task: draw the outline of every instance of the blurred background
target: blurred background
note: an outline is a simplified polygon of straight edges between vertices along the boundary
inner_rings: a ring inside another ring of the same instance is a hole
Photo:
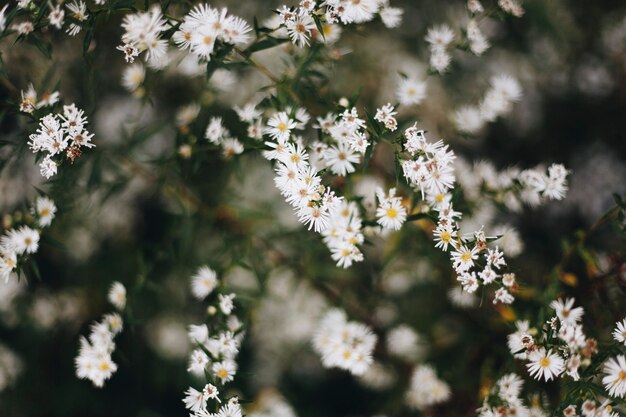
[[[402,26],[391,31],[378,22],[346,29],[319,66],[329,80],[302,98],[312,116],[323,116],[324,105],[362,89],[357,107],[372,110],[394,100],[400,72],[426,81],[427,97],[419,106],[401,108],[400,121],[416,120],[432,139],[444,138],[460,158],[465,173],[563,163],[571,172],[567,199],[511,213],[489,200],[468,205],[464,228],[484,227],[503,235],[502,245],[521,282],[531,289],[515,303],[515,310],[497,309],[490,302],[449,292],[456,280],[444,255],[433,247],[427,225],[415,224],[365,247],[366,261],[347,270],[336,268],[319,236],[304,230],[274,187],[272,168],[258,153],[248,152],[226,161],[214,152],[197,152],[189,159],[179,157],[179,147],[201,137],[209,117],[219,115],[234,135],[245,135],[231,107],[247,103],[268,80],[254,70],[218,71],[207,81],[203,68],[182,62],[159,73],[148,71],[140,93],[131,94],[123,86],[124,56],[114,48],[120,43],[122,13],[99,20],[88,57],[82,55],[83,33],[72,39],[58,31],[45,34],[53,46],[50,60],[32,45],[1,39],[0,212],[10,216],[25,209],[43,188],[59,206],[58,216],[44,235],[36,260],[41,277],[29,276],[0,285],[0,416],[185,416],[181,393],[191,384],[200,385],[186,371],[190,347],[186,327],[204,321],[206,306],[190,297],[189,278],[201,264],[210,264],[239,298],[238,310],[248,329],[239,359],[240,371],[228,392],[239,395],[251,414],[278,416],[395,416],[410,415],[471,416],[480,404],[481,391],[504,370],[522,370],[505,348],[513,317],[522,318],[537,308],[536,293],[547,287],[568,246],[614,205],[613,193],[626,194],[626,4],[622,1],[525,0],[523,18],[501,14],[479,22],[492,47],[481,57],[455,50],[451,69],[441,76],[428,73],[428,49],[424,37],[429,26],[446,22],[459,34],[468,21],[465,1],[390,0],[404,11]],[[587,238],[584,251],[562,261],[563,270],[570,274],[562,289],[585,307],[589,335],[605,340],[614,322],[624,317],[624,242],[616,225],[607,223]],[[86,109],[97,146],[54,180],[44,183],[31,153],[23,145],[37,126],[18,113],[16,104],[31,81],[39,91],[58,89],[64,101]],[[326,308],[341,305],[351,318],[370,324],[380,338],[374,369],[358,379],[343,371],[324,369],[309,340]],[[125,283],[133,316],[126,323],[113,358],[120,368],[102,390],[74,377],[74,364],[79,336],[89,333],[89,324],[111,309],[105,298],[112,281]],[[431,409],[415,412],[402,407],[412,364],[386,354],[383,336],[402,323],[419,334],[419,361],[429,362],[452,389],[452,400]],[[520,80],[524,96],[511,112],[470,138],[457,133],[450,118],[456,108],[480,100],[493,74],[508,73]],[[368,182],[390,185],[396,180],[392,152],[380,145],[366,174],[356,175],[354,184],[333,183],[340,190]],[[251,22],[266,22],[280,3],[271,1],[215,2]],[[254,55],[276,74],[291,71],[299,57],[292,46],[280,46]],[[191,135],[182,135],[175,114],[191,102],[203,105],[196,123],[190,124]],[[187,9],[172,4],[168,13],[180,17]],[[558,397],[558,387],[547,385],[547,399]]]

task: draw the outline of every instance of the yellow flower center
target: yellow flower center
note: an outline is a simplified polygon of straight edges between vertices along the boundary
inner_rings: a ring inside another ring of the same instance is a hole
[[[387,217],[391,219],[395,219],[398,215],[398,211],[395,208],[391,207],[392,208],[387,209],[386,214]]]
[[[286,131],[288,127],[286,126],[288,125],[283,122],[279,122],[277,126],[277,129],[282,132],[284,132]]]
[[[460,257],[463,262],[468,262],[470,261],[472,257],[470,252],[464,252]]]
[[[550,359],[546,357],[545,357],[541,359],[539,363],[542,368],[545,368],[549,366],[550,364]]]
[[[444,242],[444,243],[448,243],[449,242],[451,238],[451,234],[447,231],[443,231],[440,235],[440,240]]]
[[[228,375],[228,373],[226,369],[222,368],[217,372],[217,376],[221,379],[225,379]]]

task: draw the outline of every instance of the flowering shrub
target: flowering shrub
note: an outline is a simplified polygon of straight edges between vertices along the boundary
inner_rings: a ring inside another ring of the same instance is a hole
[[[384,0],[303,0],[285,5],[272,2],[199,3],[178,1],[92,0],[18,0],[0,9],[1,86],[0,207],[3,211],[0,256],[0,403],[4,415],[41,415],[41,403],[50,415],[189,415],[193,417],[352,415],[379,416],[420,415],[613,417],[626,413],[626,264],[624,259],[626,172],[622,119],[626,21],[601,6],[513,0],[455,2]],[[575,47],[586,38],[598,40],[583,57]],[[599,18],[594,24],[580,24],[579,11]]]

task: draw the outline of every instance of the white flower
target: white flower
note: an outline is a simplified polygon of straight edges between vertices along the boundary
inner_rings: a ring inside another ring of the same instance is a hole
[[[613,332],[613,337],[617,342],[622,343],[626,346],[626,319],[624,319],[620,322],[616,322],[616,327]]]
[[[550,303],[550,307],[554,309],[558,317],[562,324],[567,325],[574,325],[581,320],[585,310],[581,307],[572,308],[574,304],[575,300],[574,298],[568,298],[565,302],[561,299],[555,300]]]
[[[235,294],[230,294],[226,295],[220,294],[218,296],[219,304],[221,311],[226,315],[230,315],[234,307],[234,305],[233,301],[235,297]]]
[[[410,327],[406,325],[399,325],[388,332],[386,342],[387,349],[390,354],[413,361],[413,360],[417,360],[421,349],[419,337],[417,333]]]
[[[313,339],[313,347],[322,358],[322,364],[326,367],[338,367],[349,371],[356,375],[362,375],[369,367],[372,362],[372,354],[377,338],[368,327],[356,322],[347,322],[345,315],[341,310],[336,309],[328,311],[321,321]]]
[[[311,35],[311,31],[316,29],[316,25],[313,19],[306,10],[301,9],[299,13],[293,15],[293,19],[287,20],[285,23],[289,36],[294,44],[302,47],[309,44],[309,40]]]
[[[65,14],[65,12],[61,9],[60,5],[57,5],[50,13],[48,17],[49,19],[49,24],[52,26],[56,27],[57,29],[61,29],[63,22]]]
[[[349,145],[345,143],[339,143],[335,146],[329,146],[324,152],[324,161],[326,162],[326,166],[336,175],[345,176],[350,173],[355,172],[355,168],[353,164],[356,164],[360,162],[360,158],[359,154],[355,153]]]
[[[498,394],[500,398],[509,403],[515,403],[519,402],[519,397],[523,384],[523,380],[516,374],[512,373],[505,375],[498,380],[497,385],[499,390]]]
[[[384,124],[386,128],[394,132],[397,128],[397,120],[393,116],[397,114],[393,106],[389,103],[388,103],[382,107],[377,109],[374,119],[379,122]]]
[[[188,329],[188,336],[191,341],[196,343],[205,344],[209,339],[209,332],[208,328],[206,324],[200,325],[190,325]]]
[[[507,344],[511,353],[514,354],[514,357],[520,359],[526,359],[528,354],[524,351],[526,347],[524,343],[524,337],[528,337],[529,327],[529,321],[516,321],[515,325],[517,330],[513,333],[507,336]]]
[[[412,373],[409,389],[406,395],[406,400],[409,406],[414,409],[422,410],[430,406],[446,401],[450,396],[450,388],[446,383],[438,378],[434,369],[428,365],[418,365]]]
[[[290,133],[292,129],[296,128],[296,122],[292,119],[284,112],[279,112],[274,115],[269,119],[267,123],[268,127],[266,128],[264,133],[268,134],[274,139],[281,143],[285,142],[289,139]]]
[[[388,195],[385,195],[381,188],[377,190],[377,197],[379,201],[379,205],[376,212],[377,222],[379,224],[386,229],[399,230],[404,222],[406,221],[407,215],[406,210],[402,204],[402,198],[395,196],[396,188],[391,188],[388,193]]]
[[[12,251],[3,254],[0,250],[0,279],[3,279],[7,283],[17,265],[17,258],[16,254]]]
[[[474,106],[465,106],[458,109],[453,116],[453,120],[459,132],[473,134],[479,131],[483,127],[485,123],[481,113],[480,109]]]
[[[145,69],[143,65],[138,63],[126,67],[123,72],[122,80],[122,84],[128,91],[133,92],[137,90],[141,85],[145,78]]]
[[[403,12],[402,8],[392,7],[384,7],[378,12],[384,25],[388,28],[395,28],[401,25]]]
[[[420,104],[426,96],[426,83],[412,78],[402,78],[399,83],[396,92],[396,96],[400,104],[407,106]]]
[[[496,289],[495,296],[493,301],[494,305],[500,302],[504,304],[510,304],[514,301],[514,297],[504,288],[502,287],[497,290]]]
[[[455,35],[451,28],[447,24],[443,24],[438,26],[433,26],[429,28],[425,39],[430,45],[432,49],[442,50],[448,47],[448,45],[455,39]]]
[[[232,138],[227,138],[222,140],[222,156],[226,159],[233,157],[233,156],[241,154],[244,150],[243,144],[236,139]]]
[[[198,413],[206,410],[207,397],[203,391],[199,391],[189,386],[189,389],[185,392],[186,396],[183,400],[187,409],[194,413]]]
[[[478,251],[476,247],[472,247],[470,250],[466,245],[460,245],[458,248],[451,252],[451,258],[454,267],[457,272],[463,272],[467,271],[474,265],[474,261],[478,258]]]
[[[529,362],[526,366],[531,376],[538,380],[542,378],[546,381],[549,381],[559,376],[565,370],[565,364],[563,359],[558,354],[554,353],[550,350],[546,352],[545,348],[540,348],[533,351],[528,354],[528,358]]]
[[[216,272],[207,266],[201,266],[197,271],[191,278],[191,287],[192,293],[196,299],[202,300],[205,298],[217,287],[218,283],[217,276]]]
[[[35,207],[36,213],[38,217],[38,224],[42,227],[46,227],[50,225],[55,216],[57,210],[56,206],[53,201],[46,197],[40,197],[36,200]]]
[[[237,365],[234,361],[229,359],[225,359],[224,361],[214,363],[212,367],[212,371],[214,376],[219,379],[222,384],[233,380],[237,370]]]
[[[195,349],[190,356],[187,371],[195,375],[199,376],[203,376],[206,368],[210,361],[208,356],[205,352],[200,349]]]
[[[41,175],[48,179],[53,176],[57,174],[58,167],[56,162],[52,160],[50,155],[47,155],[42,161],[40,164],[40,171]]]
[[[120,311],[124,309],[126,305],[127,299],[126,291],[125,287],[122,283],[115,281],[111,286],[108,294],[108,298],[109,302],[115,306]]]
[[[610,396],[624,398],[626,391],[626,359],[623,354],[614,358],[611,358],[605,362],[603,371],[607,375],[603,377],[602,381]]]

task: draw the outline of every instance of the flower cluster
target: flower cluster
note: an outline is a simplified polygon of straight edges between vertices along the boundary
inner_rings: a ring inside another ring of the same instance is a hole
[[[433,144],[426,140],[423,130],[418,130],[416,124],[405,130],[404,135],[406,139],[404,146],[412,158],[402,161],[403,174],[410,186],[421,192],[423,199],[425,196],[427,200],[441,199],[440,195],[445,195],[454,185],[455,180],[453,164],[455,157],[454,152],[448,150],[448,145],[444,145],[443,141],[441,140]]]
[[[313,338],[313,346],[315,350],[321,357],[323,365],[328,368],[335,367],[347,370],[356,375],[362,375],[369,367],[372,362],[372,353],[377,341],[377,337],[367,326],[357,322],[348,322],[345,313],[338,309],[331,309],[321,320]]]
[[[458,177],[465,198],[472,201],[478,201],[487,195],[513,212],[519,212],[525,204],[531,206],[537,206],[550,200],[558,200],[563,199],[568,188],[567,181],[568,172],[562,164],[552,164],[547,170],[540,166],[524,170],[512,166],[499,172],[489,161],[479,161],[471,167],[467,165],[465,161],[459,160],[456,167],[461,173]]]
[[[384,124],[387,129],[393,132],[397,129],[397,121],[394,117],[397,113],[392,105],[389,103],[376,110],[378,111],[375,113],[374,119],[379,122]]]
[[[556,317],[551,318],[537,339],[531,335],[536,334],[536,330],[530,329],[527,322],[519,322],[515,333],[509,335],[508,344],[511,351],[516,357],[529,361],[526,365],[530,375],[539,380],[549,381],[563,375],[567,375],[575,380],[579,380],[579,367],[588,365],[591,358],[597,351],[597,340],[586,337],[580,324],[584,311],[582,307],[573,307],[575,301],[572,297],[564,301],[560,299],[553,301],[549,306],[555,310]]]
[[[218,42],[234,45],[244,45],[249,41],[251,28],[244,20],[236,16],[228,15],[225,8],[220,11],[206,4],[199,4],[185,16],[177,31],[174,34],[172,40],[183,50],[187,50],[201,61],[210,61],[213,53]]]
[[[434,26],[429,28],[425,39],[429,45],[431,55],[430,56],[430,65],[432,69],[440,73],[446,72],[451,62],[451,57],[449,52],[449,48],[456,36],[453,30],[447,24],[442,24],[438,26]]]
[[[186,392],[183,401],[187,409],[195,416],[241,416],[241,411],[236,397],[231,398],[227,403],[222,406],[216,414],[211,414],[207,409],[209,399],[215,400],[215,405],[222,402],[216,385],[223,385],[234,380],[238,366],[235,359],[239,351],[239,347],[244,335],[242,326],[237,316],[233,314],[235,294],[227,294],[217,293],[217,307],[211,305],[208,309],[209,315],[219,317],[219,320],[212,320],[210,326],[206,324],[190,325],[188,329],[188,336],[192,344],[196,346],[189,358],[187,371],[201,378],[205,376],[209,379],[201,391],[191,387]],[[214,293],[219,284],[217,274],[209,266],[202,266],[191,278],[191,291],[195,298],[202,300]]]
[[[406,394],[406,400],[408,405],[413,409],[422,410],[430,406],[441,403],[447,400],[451,394],[450,389],[447,383],[439,379],[434,369],[428,365],[418,365],[412,372],[409,388]]]
[[[135,58],[145,51],[146,53],[145,59],[149,66],[156,69],[162,69],[168,64],[169,60],[167,55],[168,45],[167,40],[161,38],[161,34],[170,27],[170,26],[163,17],[159,6],[155,5],[148,11],[125,15],[122,27],[126,32],[122,35],[122,43],[117,49],[124,52],[126,61],[133,63]]]
[[[63,106],[63,113],[51,113],[41,118],[38,130],[29,136],[29,146],[34,153],[42,152],[46,153],[40,165],[40,174],[48,178],[55,175],[64,155],[72,164],[76,158],[81,156],[83,147],[90,148],[95,146],[91,141],[94,136],[85,129],[88,122],[83,110],[78,108],[73,104]]]
[[[357,1],[347,0],[327,0],[319,3],[313,0],[301,0],[298,8],[283,6],[278,9],[281,24],[287,31],[288,36],[294,44],[300,47],[308,46],[311,38],[317,34],[317,25],[315,19],[319,19],[320,25],[323,18],[323,32],[322,41],[327,32],[337,32],[337,29],[327,28],[338,23],[345,24],[360,24],[373,20],[378,14],[384,25],[390,29],[400,25],[402,19],[403,9],[389,6],[389,0],[361,0]]]
[[[12,275],[17,271],[22,260],[38,251],[40,238],[41,229],[49,226],[54,218],[57,210],[56,206],[53,201],[46,197],[39,197],[30,211],[34,217],[34,224],[28,225],[25,224],[18,227],[9,229],[0,236],[0,278],[7,282]]]
[[[34,110],[44,107],[52,106],[58,102],[60,94],[57,90],[51,93],[43,93],[39,97],[33,85],[30,83],[26,91],[21,91],[20,111],[25,113],[32,114]]]
[[[492,417],[504,415],[513,415],[546,416],[545,412],[537,402],[533,402],[532,406],[528,407],[524,402],[521,397],[524,382],[516,373],[511,373],[503,376],[495,383],[488,396],[484,401],[481,407],[477,410],[479,417]]]
[[[122,331],[123,327],[123,322],[121,316],[116,313],[110,313],[104,315],[101,321],[94,323],[91,327],[91,332],[88,339],[81,337],[79,353],[75,359],[76,373],[77,377],[81,379],[88,379],[97,387],[103,387],[105,381],[111,377],[117,370],[117,366],[113,361],[111,356],[115,349],[114,337]],[[115,282],[111,288],[109,294],[109,298],[118,309],[122,310],[125,305],[125,289],[121,283]],[[124,303],[122,303],[119,294],[123,292],[124,296]]]
[[[502,74],[491,77],[490,82],[490,86],[480,104],[476,106],[471,105],[462,107],[457,110],[453,116],[454,121],[456,126],[459,131],[464,133],[473,134],[481,130],[487,122],[491,122],[504,115],[510,112],[514,103],[520,100],[522,93],[521,87],[517,79],[507,74]]]
[[[215,145],[221,146],[222,150],[222,154],[224,158],[230,158],[243,152],[244,148],[241,142],[231,136],[229,131],[223,126],[221,117],[212,117],[205,132],[205,138]]]
[[[497,271],[506,264],[502,252],[497,248],[487,249],[487,238],[481,229],[469,237],[460,236],[458,221],[462,214],[453,210],[449,191],[454,187],[455,179],[453,164],[455,157],[453,152],[448,150],[448,146],[439,141],[433,144],[427,141],[423,132],[414,125],[405,131],[406,141],[404,147],[413,158],[402,162],[404,175],[410,185],[419,190],[438,214],[437,226],[433,234],[436,242],[435,246],[446,252],[451,248],[451,259],[453,267],[464,290],[473,293],[478,289],[480,283],[491,284],[501,277],[503,286],[496,291],[494,302],[511,303],[514,299],[507,289],[515,286],[515,278],[513,274],[501,274]],[[484,269],[477,274],[473,269],[481,252],[484,252]]]
[[[313,143],[312,145],[316,166],[328,168],[333,174],[343,176],[355,172],[355,168],[354,164],[358,164],[365,153],[369,145],[365,131],[366,122],[360,118],[356,107],[345,110],[341,115],[330,113],[322,118],[318,118],[318,125],[321,131],[329,136],[333,143],[329,144],[318,142]]]

